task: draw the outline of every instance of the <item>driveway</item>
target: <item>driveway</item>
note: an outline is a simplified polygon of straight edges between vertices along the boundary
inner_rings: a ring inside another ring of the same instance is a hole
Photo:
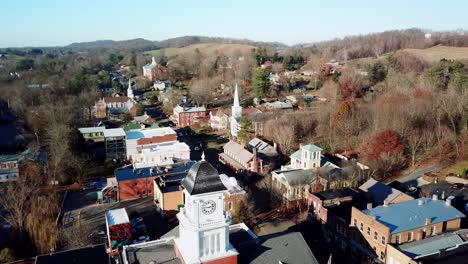
[[[417,180],[417,179],[425,174],[425,173],[436,172],[446,167],[446,164],[440,163],[436,163],[422,168],[410,171],[411,170],[407,170],[402,173],[403,175],[397,179],[399,182],[403,183]]]

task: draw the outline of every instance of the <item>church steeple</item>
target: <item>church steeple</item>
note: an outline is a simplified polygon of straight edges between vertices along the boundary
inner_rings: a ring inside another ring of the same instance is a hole
[[[155,65],[157,64],[155,60],[155,58],[153,55],[152,59],[152,63],[150,64]]]
[[[134,97],[133,92],[131,85],[131,82],[129,78],[129,80],[127,92],[127,97],[132,98]]]
[[[238,87],[236,83],[234,95],[234,100],[232,108],[232,117],[235,118],[240,118],[242,115],[242,107],[240,106],[239,99]]]

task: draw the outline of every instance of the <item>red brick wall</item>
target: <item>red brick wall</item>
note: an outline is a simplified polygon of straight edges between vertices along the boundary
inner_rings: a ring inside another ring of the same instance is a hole
[[[123,181],[119,181],[118,184],[119,200],[121,201],[126,200],[153,196],[153,181],[155,177],[150,177],[146,178],[143,178],[131,180]]]
[[[144,138],[137,140],[137,145],[142,145],[158,143],[174,141],[177,140],[177,135],[175,134],[169,134],[171,135],[157,136],[149,138]]]
[[[206,117],[206,112],[191,112],[189,113],[185,112],[179,114],[179,122],[178,126],[182,127],[185,126],[190,126],[194,124],[195,124],[195,117],[198,117],[198,120],[204,120]],[[193,118],[192,120],[190,119]]]
[[[313,212],[312,212],[316,217],[320,219],[323,224],[326,224],[328,219],[327,220],[327,216],[328,210],[327,209],[323,207],[323,203],[321,199],[316,196],[312,194],[309,194],[308,198],[308,202],[309,206]],[[314,208],[313,203],[314,201],[316,204],[316,206]]]

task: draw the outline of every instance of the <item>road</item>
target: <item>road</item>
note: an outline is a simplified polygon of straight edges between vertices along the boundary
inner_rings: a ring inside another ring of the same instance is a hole
[[[403,183],[409,182],[411,181],[415,181],[426,173],[439,171],[440,170],[446,167],[446,164],[440,163],[436,163],[419,169],[413,170],[412,171],[408,170],[404,171],[402,176],[397,179],[399,181]]]

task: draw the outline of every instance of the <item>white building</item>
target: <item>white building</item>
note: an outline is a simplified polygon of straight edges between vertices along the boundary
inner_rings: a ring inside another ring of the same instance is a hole
[[[172,82],[170,81],[155,81],[153,85],[153,88],[157,91],[163,91],[172,87]]]
[[[178,141],[176,132],[171,128],[167,127],[161,128],[132,130],[126,132],[126,148],[127,158],[132,161],[135,168],[172,164],[174,158],[189,160],[190,158],[190,147],[185,143]]]
[[[153,70],[157,65],[157,64],[154,57],[152,57],[152,62],[143,66],[143,76],[151,80],[153,77]]]
[[[128,98],[133,99],[134,97],[133,91],[131,86],[131,82],[130,79],[128,83],[127,96]]]
[[[232,112],[230,120],[230,130],[231,136],[236,137],[238,136],[238,132],[240,131],[241,127],[240,118],[241,120],[242,114],[242,108],[240,105],[239,100],[238,87],[236,83],[235,89],[233,106],[232,107]]]

